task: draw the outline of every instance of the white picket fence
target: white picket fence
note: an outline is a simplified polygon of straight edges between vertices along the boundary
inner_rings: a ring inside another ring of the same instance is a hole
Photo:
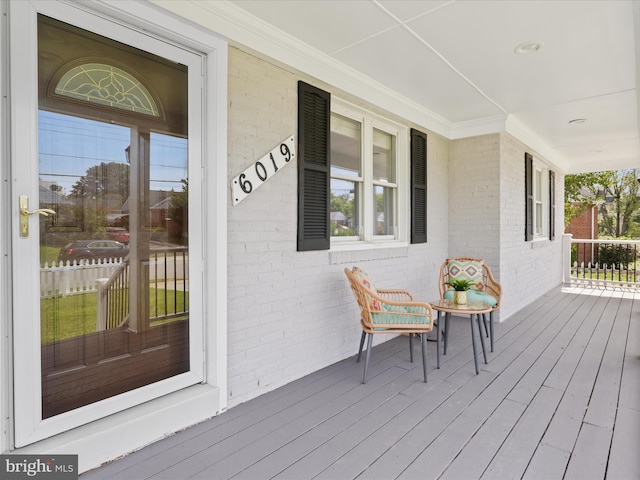
[[[115,271],[122,263],[124,259],[92,260],[91,261],[83,260],[79,262],[75,261],[71,262],[52,262],[52,264],[45,263],[40,272],[40,290],[42,299],[49,298],[62,297],[93,292],[97,292],[98,288],[97,280],[103,278],[110,278]]]

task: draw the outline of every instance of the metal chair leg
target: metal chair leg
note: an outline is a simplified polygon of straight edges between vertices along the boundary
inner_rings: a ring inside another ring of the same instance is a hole
[[[437,367],[439,370],[440,366],[440,347],[441,325],[441,313],[439,309],[437,312],[436,339],[437,357]]]
[[[487,323],[486,314],[482,314],[483,321],[484,327],[484,329],[486,337],[489,337],[489,329]]]
[[[366,332],[363,331],[361,337],[359,349],[357,357],[357,362],[361,361],[360,360],[361,355],[365,339],[366,335]]]
[[[480,314],[477,314],[477,323],[478,327],[479,335],[481,338],[483,335],[483,329],[482,324],[480,318]]]
[[[446,355],[448,342],[448,335],[450,327],[450,320],[451,314],[447,312],[445,312],[445,324],[444,329],[445,327],[444,336],[444,355]]]
[[[489,322],[490,338],[490,342],[491,352],[495,351],[494,350],[494,329],[493,316],[493,312],[492,310],[489,314]]]
[[[413,333],[409,333],[409,340],[410,358],[410,362],[413,363]]]
[[[476,314],[478,324],[479,334],[483,354],[484,362],[486,365],[488,363],[486,353],[484,336],[482,334],[480,326],[481,324],[480,317],[479,313],[477,316]]]
[[[426,335],[422,333],[421,338],[422,356],[423,364],[423,368],[424,382],[427,383],[427,344]]]
[[[473,315],[470,315],[471,336],[472,340],[473,353],[475,368],[476,374],[480,373],[479,372],[477,358],[477,352],[475,336]]]
[[[369,364],[371,351],[372,347],[372,342],[373,334],[369,334],[367,341],[367,348],[365,360],[363,379],[363,384],[367,383],[366,382],[366,378]]]

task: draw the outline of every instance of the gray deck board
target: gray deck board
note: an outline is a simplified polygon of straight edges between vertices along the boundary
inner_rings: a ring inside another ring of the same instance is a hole
[[[601,427],[583,423],[581,430],[571,456],[564,479],[581,480],[592,478],[605,478],[609,446],[611,442],[611,430]]]
[[[486,479],[507,478],[522,478],[531,458],[531,454],[539,444],[545,430],[548,420],[553,414],[560,400],[562,392],[548,387],[543,387],[530,404],[514,427],[509,436],[480,478]]]
[[[638,455],[638,446],[640,442],[640,302],[634,302],[632,306],[627,337],[627,341],[624,352],[617,413],[615,420],[607,473],[607,479],[640,479],[640,455]]]
[[[640,411],[624,407],[619,410],[616,422],[613,439],[610,452],[607,474],[607,479],[640,479],[640,455],[638,455],[638,446],[640,434]]]
[[[632,302],[628,299],[620,302],[618,310],[611,319],[613,323],[598,372],[593,391],[589,403],[589,409],[585,416],[585,423],[600,426],[613,430],[617,408],[625,349],[629,326]]]
[[[316,479],[513,479],[640,479],[640,456],[636,455],[640,436],[640,303],[628,292],[574,288],[556,288],[495,327],[495,352],[489,353],[487,365],[478,354],[480,373],[475,376],[468,317],[453,317],[447,355],[441,357],[441,369],[435,369],[435,342],[428,342],[428,384],[422,382],[420,343],[415,340],[414,363],[409,362],[408,337],[394,338],[373,348],[367,384],[361,384],[363,363],[355,363],[359,338],[353,338],[354,356],[237,406],[214,418],[162,440],[100,468],[81,475],[81,480],[205,479],[209,480]]]
[[[549,375],[545,385],[563,392],[563,396],[557,410],[549,422],[547,430],[528,467],[527,477],[532,478],[562,478],[567,470],[567,461],[576,459],[577,438],[580,434],[585,414],[588,410],[594,384],[616,314],[620,311],[620,301],[606,294],[601,296],[598,308],[593,308],[583,320],[576,316],[579,328],[565,347],[564,352]],[[608,455],[608,447],[601,452]]]
[[[463,478],[479,478],[482,474],[525,410],[526,406],[521,403],[508,400],[504,400],[465,446],[440,478],[442,480],[455,480]]]

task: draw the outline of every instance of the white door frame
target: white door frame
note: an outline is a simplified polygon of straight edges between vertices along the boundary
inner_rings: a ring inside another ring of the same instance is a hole
[[[37,56],[36,13],[42,13],[153,52],[158,43],[154,35],[166,39],[161,56],[193,57],[187,48],[202,54],[190,68],[190,88],[202,88],[204,101],[190,107],[190,116],[202,106],[202,122],[189,121],[189,169],[202,174],[201,181],[189,184],[190,206],[203,205],[198,215],[203,222],[190,222],[190,238],[199,238],[201,247],[189,255],[192,283],[197,277],[207,298],[191,298],[192,315],[201,319],[201,324],[190,324],[202,334],[190,335],[192,371],[153,385],[42,421],[40,417],[40,377],[29,370],[28,364],[39,364],[40,341],[38,326],[33,322],[17,323],[39,313],[38,301],[13,303],[15,329],[3,324],[2,331],[12,333],[13,357],[1,359],[3,391],[13,392],[15,405],[7,394],[0,399],[4,427],[16,426],[14,444],[10,436],[3,439],[2,451],[38,442],[66,430],[68,442],[82,446],[78,430],[101,424],[100,432],[113,434],[122,427],[116,418],[136,410],[135,420],[148,426],[136,429],[145,433],[126,432],[130,446],[118,445],[111,453],[117,456],[163,435],[210,416],[226,408],[226,242],[226,112],[227,44],[213,35],[206,34],[161,9],[137,2],[85,3],[79,7],[68,3],[36,0],[9,3],[10,49],[12,54],[10,103],[11,111],[10,159],[6,158],[7,144],[2,143],[3,163],[11,160],[10,186],[3,189],[3,216],[11,226],[12,238],[1,237],[12,242],[14,281],[40,283],[36,278],[25,279],[23,272],[37,273],[37,233],[26,239],[17,238],[18,214],[16,200],[19,195],[27,194],[35,205],[38,199],[37,170]],[[9,303],[11,298],[9,264],[2,263],[0,286],[4,286],[2,301]],[[99,454],[79,459],[86,466],[105,461],[104,454]],[[151,403],[163,403],[162,420],[152,419],[158,410]],[[193,67],[202,67],[207,73],[200,78],[191,74]],[[167,421],[168,410],[178,408],[171,421]],[[37,219],[31,222],[32,231],[37,232]],[[166,40],[185,45],[181,48],[170,45]],[[17,125],[29,125],[28,131],[17,129]],[[190,400],[199,406],[195,408],[186,407]],[[194,390],[188,395],[176,390],[185,389]],[[1,304],[0,311],[8,311],[9,305]],[[147,31],[142,34],[125,25]],[[95,420],[116,413],[110,419]],[[147,405],[135,406],[149,399]],[[105,30],[106,15],[110,22]],[[11,422],[3,413],[8,411]],[[188,387],[198,383],[202,386]]]

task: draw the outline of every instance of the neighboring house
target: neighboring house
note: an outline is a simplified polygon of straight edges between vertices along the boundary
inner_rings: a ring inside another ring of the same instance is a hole
[[[151,217],[151,226],[165,228],[167,227],[167,213],[171,203],[171,197],[169,196],[154,204],[150,207]]]
[[[167,211],[170,205],[172,192],[168,191],[150,190],[149,194],[150,225],[153,227],[167,228]],[[121,215],[128,215],[130,206],[129,203],[131,199],[127,199],[121,207],[120,210]]]
[[[569,225],[565,228],[565,233],[572,235],[574,239],[598,239],[598,205],[585,205],[583,214],[571,219]],[[576,244],[576,257],[579,262],[592,263],[596,260],[594,257],[596,252],[593,251],[593,246],[588,244]]]
[[[563,169],[534,144],[499,128],[487,133],[450,137],[429,123],[430,116],[409,115],[384,89],[355,81],[349,90],[337,84],[339,75],[321,74],[306,56],[293,54],[289,63],[274,60],[231,38],[228,42],[217,32],[237,25],[215,12],[216,2],[88,2],[77,8],[70,2],[10,1],[11,45],[0,44],[13,60],[3,58],[1,79],[12,74],[11,112],[13,142],[3,146],[3,164],[11,166],[15,190],[37,196],[37,162],[34,156],[37,109],[100,121],[126,129],[122,146],[131,140],[132,195],[120,213],[130,215],[130,229],[139,224],[148,229],[140,205],[151,208],[153,227],[165,223],[168,197],[158,198],[145,179],[148,149],[169,138],[189,139],[189,211],[188,250],[190,307],[188,323],[135,352],[138,363],[122,359],[131,355],[114,347],[92,363],[84,357],[65,358],[64,374],[88,393],[70,395],[59,383],[55,395],[69,396],[43,413],[42,403],[52,393],[41,383],[38,294],[28,287],[36,281],[38,238],[13,239],[11,254],[21,264],[10,290],[8,262],[1,263],[2,352],[1,367],[2,452],[28,453],[79,453],[81,471],[97,466],[355,354],[360,336],[357,307],[342,270],[358,263],[382,286],[405,288],[424,301],[437,299],[439,267],[447,257],[463,255],[484,258],[504,288],[500,321],[562,283],[562,227]],[[127,106],[96,97],[89,101],[64,88],[64,81],[85,58],[108,78],[143,79],[137,100]],[[347,219],[329,211],[326,193],[343,182],[360,195],[355,203],[357,238],[331,238],[327,231],[331,219],[341,226]],[[90,372],[112,379],[142,371],[145,360],[154,367],[131,380],[136,387],[113,386],[108,394],[94,394]],[[172,335],[181,339],[175,362],[165,362],[159,344]],[[46,26],[53,34],[39,48],[59,48],[61,57],[38,54],[37,32]],[[132,249],[131,264],[143,279],[148,263]],[[354,143],[376,154],[376,164],[353,153]],[[141,320],[124,333],[129,338],[152,328]],[[92,42],[91,56],[65,34]],[[37,57],[53,80],[38,77]],[[14,220],[5,206],[4,225]],[[19,301],[20,319],[10,314]],[[295,152],[285,142],[294,136]]]
[[[39,186],[39,200],[41,208],[54,208],[60,205],[70,205],[71,202],[59,194],[57,193],[56,184],[45,185],[41,182]]]
[[[331,212],[330,216],[331,225],[336,231],[331,233],[336,235],[338,231],[347,227],[347,217],[341,212]]]

